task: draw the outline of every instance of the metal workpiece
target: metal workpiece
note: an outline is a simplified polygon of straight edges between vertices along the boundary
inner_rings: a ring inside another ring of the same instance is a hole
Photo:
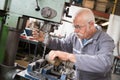
[[[47,79],[52,80],[73,80],[74,76],[74,70],[71,66],[71,68],[67,66],[69,66],[72,64],[65,62],[66,63],[62,62],[60,63],[62,64],[56,65],[58,66],[49,63],[48,60],[44,59],[39,59],[41,60],[38,60],[34,62],[29,64],[26,70],[25,70],[21,72],[20,73],[20,74],[18,73],[20,76],[24,77],[28,79],[37,80],[43,80]],[[21,74],[23,74],[25,75],[20,75]]]
[[[50,60],[49,57],[48,53],[45,57],[45,61],[46,60],[51,64],[56,65],[54,66],[59,66],[61,64],[62,60],[60,60],[57,56],[54,60]]]

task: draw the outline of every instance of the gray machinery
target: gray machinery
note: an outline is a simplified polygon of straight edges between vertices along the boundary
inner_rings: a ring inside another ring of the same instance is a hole
[[[17,74],[18,75],[25,78],[25,79],[38,80],[74,80],[74,65],[70,62],[59,62],[59,64],[57,63],[58,65],[49,64],[45,59],[40,59],[36,61],[33,61],[35,62],[29,64],[27,68],[27,69],[24,70]]]
[[[5,69],[7,73],[8,71],[9,73],[9,69],[13,69],[14,63],[15,58],[17,50],[19,40],[20,32],[25,28],[26,22],[27,21],[29,17],[30,17],[45,21],[44,22],[44,24],[46,35],[44,43],[46,47],[47,43],[47,41],[49,37],[49,33],[52,27],[55,26],[56,26],[61,23],[62,18],[65,13],[67,15],[65,16],[72,17],[68,15],[69,10],[68,8],[66,9],[67,6],[70,6],[70,2],[71,4],[72,0],[0,0],[0,18],[1,16],[3,20],[4,18],[2,26],[0,26],[0,30],[2,29],[1,27],[3,27],[3,24],[8,27],[9,30],[7,40],[5,45],[6,45],[4,53],[4,59],[1,65],[3,66],[0,69],[1,74],[3,74],[6,72],[4,71]],[[12,80],[10,79],[5,77],[5,75],[3,75],[1,79],[6,80]],[[2,34],[1,32],[0,35]],[[1,35],[0,38],[1,40]]]

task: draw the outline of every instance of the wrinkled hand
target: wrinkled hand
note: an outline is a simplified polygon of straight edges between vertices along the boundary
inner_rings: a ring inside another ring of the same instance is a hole
[[[55,60],[56,56],[57,57],[61,60],[66,61],[70,61],[74,63],[76,62],[76,59],[74,54],[69,53],[61,51],[59,51],[51,50],[49,53],[49,59],[51,60]]]
[[[52,60],[53,60],[57,57],[61,60],[67,61],[68,59],[68,57],[66,57],[70,54],[69,53],[61,51],[59,51],[51,50],[49,53],[49,59]]]
[[[44,41],[44,33],[42,31],[34,30],[33,29],[32,34],[34,38],[35,39],[42,42]]]

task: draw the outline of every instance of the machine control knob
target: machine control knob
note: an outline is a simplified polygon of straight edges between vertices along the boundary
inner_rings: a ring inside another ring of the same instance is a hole
[[[43,9],[42,7],[41,13],[42,17],[52,19],[50,18],[54,18],[57,14],[57,12],[51,8],[49,7],[44,7]]]

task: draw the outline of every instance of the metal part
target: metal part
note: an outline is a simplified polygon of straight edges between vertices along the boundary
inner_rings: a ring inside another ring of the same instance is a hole
[[[2,22],[2,17],[0,17],[0,41],[1,39],[1,34],[3,26],[3,22],[2,24],[3,20]]]
[[[5,10],[6,6],[6,2],[9,0],[0,0],[0,10]]]
[[[41,9],[45,9],[43,8],[48,7],[53,11],[52,13],[53,16],[53,12],[55,13],[56,11],[57,15],[53,18],[52,19],[50,18],[44,17],[41,15],[41,11],[37,11],[35,10],[36,4],[36,1],[34,0],[19,0],[21,1],[16,0],[12,0],[11,3],[9,10],[9,13],[7,14],[18,14],[22,16],[23,15],[32,17],[40,19],[49,21],[59,23],[61,22],[61,19],[63,15],[64,7],[66,0],[38,0],[37,2],[40,2],[38,4]],[[71,2],[69,1],[71,0],[67,0],[67,3]]]
[[[25,27],[26,17],[25,19],[21,18],[18,19],[18,17],[15,17],[11,16],[11,18],[9,22],[10,23],[9,26],[10,26],[9,29],[7,41],[6,46],[4,60],[3,64],[7,65],[8,66],[14,66],[14,65],[16,54],[18,47],[19,38],[20,34],[19,35],[20,31],[24,28],[22,27]],[[16,25],[16,28],[10,27],[14,25],[15,25]],[[16,22],[15,24],[13,23]],[[9,20],[9,17],[8,18]]]
[[[4,26],[3,25],[4,20],[3,22],[4,18],[2,16],[0,19],[0,63],[2,63],[4,58],[5,53],[4,55],[5,50],[5,46],[8,34],[8,27]]]
[[[17,72],[16,68],[12,66],[8,66],[0,64],[0,78],[3,80],[14,80],[14,78],[17,73]]]
[[[40,8],[38,4],[38,0],[36,0],[36,6],[35,10],[38,11],[40,11]]]
[[[52,26],[52,25],[54,25],[49,22],[45,22],[43,26],[42,25],[41,30],[45,33],[44,42],[43,40],[44,46],[42,58],[43,60],[45,57],[46,48],[49,43],[50,36],[49,33],[51,32]]]
[[[35,63],[37,62],[34,62],[28,65],[27,72],[25,75],[26,78],[34,80],[43,80],[47,79],[52,80],[72,80],[74,77],[74,71],[73,67],[66,67],[71,65],[71,64],[66,62],[64,63],[59,64],[61,65],[56,66],[46,63],[45,65],[45,61],[47,60],[43,59],[40,59],[38,62],[40,63],[38,64]],[[40,64],[44,64],[43,66],[39,67],[39,65]],[[37,65],[37,67],[35,66]]]
[[[3,11],[8,11],[11,3],[11,0],[0,0],[0,10]]]
[[[42,17],[46,18],[51,19],[57,16],[57,12],[51,8],[49,7],[44,7],[43,9],[42,7],[41,13]]]
[[[56,65],[54,66],[59,66],[60,65],[62,61],[58,58],[57,57],[53,60],[50,60],[49,57],[48,53],[45,57],[45,61],[46,60],[51,64]]]
[[[8,37],[7,40],[7,44],[5,52],[5,54],[4,58],[5,56],[4,60],[4,64],[8,66],[14,66],[14,63],[16,55],[18,45],[19,37],[20,34],[19,33],[16,29],[9,29]]]

